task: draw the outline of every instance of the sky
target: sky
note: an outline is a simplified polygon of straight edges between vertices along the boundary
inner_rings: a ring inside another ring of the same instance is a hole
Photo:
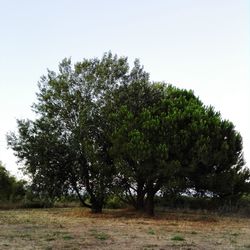
[[[227,119],[234,123],[236,129],[242,135],[246,162],[249,167],[250,159],[250,111],[250,0],[136,0],[108,0],[104,1],[93,0],[89,1],[83,0],[0,0],[0,153],[0,159],[11,173],[19,177],[22,175],[18,168],[13,152],[7,148],[6,137],[7,132],[16,130],[16,119],[28,118],[33,119],[34,115],[31,110],[31,106],[36,100],[37,84],[41,76],[46,74],[47,69],[57,71],[58,64],[64,57],[71,58],[73,63],[80,61],[84,58],[102,57],[104,52],[112,51],[120,56],[128,56],[130,64],[138,57],[153,81],[164,81],[181,88],[190,89],[207,105],[213,105],[216,111],[220,111],[223,119]]]

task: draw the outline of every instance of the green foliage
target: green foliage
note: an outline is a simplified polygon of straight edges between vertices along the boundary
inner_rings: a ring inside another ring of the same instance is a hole
[[[6,200],[10,199],[10,198],[12,191],[12,183],[13,181],[9,174],[2,164],[0,162],[0,199],[2,200]]]
[[[151,235],[155,235],[156,234],[154,230],[151,228],[149,228],[148,233],[149,234]]]
[[[83,205],[91,208],[93,212],[100,212],[105,202],[115,206],[118,202],[116,196],[109,196],[115,194],[133,205],[138,209],[144,209],[150,214],[154,213],[154,196],[159,192],[175,198],[182,193],[190,192],[194,195],[202,197],[210,196],[214,198],[222,199],[232,203],[237,201],[244,193],[249,192],[249,184],[250,172],[245,167],[241,137],[231,122],[222,119],[219,113],[212,108],[204,105],[192,91],[178,88],[164,83],[152,83],[137,59],[130,69],[126,58],[107,53],[100,59],[86,59],[73,65],[69,59],[64,59],[60,64],[58,73],[50,71],[40,79],[36,103],[32,106],[38,117],[34,121],[26,120],[18,120],[18,133],[9,133],[8,144],[14,151],[16,155],[24,164],[23,170],[32,178],[32,191],[40,198],[53,200],[64,195],[75,193]]]
[[[232,123],[222,120],[219,113],[214,111],[212,107],[207,107],[190,91],[179,89],[163,83],[151,84],[146,77],[138,81],[132,81],[130,85],[121,86],[118,90],[113,93],[113,97],[106,107],[111,121],[110,136],[112,143],[111,152],[121,177],[120,186],[127,191],[130,200],[137,208],[153,202],[153,197],[160,189],[177,194],[192,189],[199,194],[203,195],[207,193],[224,198],[229,197],[237,199],[246,189],[246,181],[249,177],[249,171],[243,168],[242,148],[241,137],[234,129]],[[136,200],[131,196],[135,191],[137,195]],[[152,203],[149,208],[153,214]]]
[[[122,199],[120,198],[116,195],[110,195],[107,199],[105,203],[105,207],[109,209],[116,209],[123,208],[127,205],[123,202],[125,201],[120,200]]]
[[[54,201],[49,195],[45,195],[45,193],[37,192],[35,190],[32,186],[28,186],[26,192],[24,199],[22,201],[21,207],[26,208],[49,208],[53,207],[54,203]]]
[[[33,121],[18,120],[18,134],[10,133],[8,137],[8,144],[15,151],[16,155],[24,164],[24,170],[32,179],[34,190],[42,195],[54,198],[59,196],[71,189],[76,192],[83,205],[90,207],[95,211],[100,212],[113,183],[115,169],[109,150],[111,142],[107,132],[109,122],[103,108],[106,104],[111,92],[118,88],[119,84],[126,84],[137,78],[137,74],[146,75],[136,60],[134,68],[130,71],[126,58],[114,56],[110,53],[106,53],[102,59],[86,59],[72,67],[70,60],[65,59],[59,66],[59,74],[49,70],[47,76],[42,76],[39,86],[38,101],[33,106],[33,110],[38,114],[38,118]],[[86,191],[91,204],[87,204],[82,196]]]
[[[5,201],[15,202],[18,201],[22,200],[25,194],[25,186],[26,182],[22,180],[18,181],[15,177],[10,175],[10,174],[5,168],[0,161],[0,201],[4,202]]]
[[[65,240],[73,240],[75,238],[73,236],[69,235],[64,235],[61,237]]]

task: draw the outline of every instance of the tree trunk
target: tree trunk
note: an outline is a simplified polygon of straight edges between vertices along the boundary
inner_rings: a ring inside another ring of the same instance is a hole
[[[136,195],[136,199],[135,206],[136,210],[140,210],[138,211],[144,210],[144,206],[145,204],[144,200],[145,194],[144,186],[144,182],[141,178],[137,178],[137,184]]]
[[[86,203],[85,202],[82,197],[76,185],[73,185],[73,187],[75,191],[77,194],[79,200],[82,206],[89,208],[91,208],[91,205],[90,205]]]
[[[103,204],[103,200],[101,198],[100,200],[95,198],[96,197],[91,198],[91,205],[92,203],[91,208],[92,213],[102,213]]]
[[[150,216],[154,216],[154,192],[148,192],[147,195],[146,199],[145,210],[146,214]]]
[[[136,210],[143,210],[144,208],[144,204],[145,206],[144,201],[145,192],[143,190],[138,187],[137,193],[136,204]]]

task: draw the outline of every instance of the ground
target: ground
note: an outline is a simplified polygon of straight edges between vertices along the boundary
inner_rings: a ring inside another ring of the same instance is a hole
[[[198,212],[170,211],[158,213],[154,218],[149,218],[142,215],[138,214],[131,210],[105,210],[102,215],[92,214],[87,210],[82,208],[60,208],[55,209],[11,210],[0,210],[0,249],[69,249],[108,249],[112,250],[135,249],[203,249],[207,250],[212,249],[250,249],[250,219],[234,216],[221,216],[214,214],[202,212]]]

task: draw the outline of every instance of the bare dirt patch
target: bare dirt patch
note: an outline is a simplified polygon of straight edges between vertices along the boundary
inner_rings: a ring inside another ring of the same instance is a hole
[[[153,219],[137,213],[132,210],[105,210],[102,215],[92,214],[87,210],[82,208],[61,208],[59,209],[12,210],[6,211],[0,211],[0,249],[120,249],[118,250],[127,249],[250,249],[250,219],[233,217],[223,217],[206,213],[196,213],[170,212],[158,213]]]

